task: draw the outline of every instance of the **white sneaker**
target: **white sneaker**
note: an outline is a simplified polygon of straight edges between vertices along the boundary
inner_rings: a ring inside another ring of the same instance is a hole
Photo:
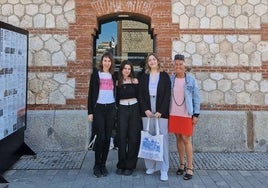
[[[155,171],[155,169],[150,169],[152,168],[146,170],[146,174],[149,175],[153,174]]]
[[[168,181],[168,176],[167,172],[163,171],[161,171],[161,173],[160,180],[163,181]]]

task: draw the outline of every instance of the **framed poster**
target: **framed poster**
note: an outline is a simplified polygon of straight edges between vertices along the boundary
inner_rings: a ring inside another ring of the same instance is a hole
[[[28,32],[24,30],[20,29],[15,29],[9,25],[2,22],[0,22],[1,27],[0,28],[0,141],[15,132],[21,128],[26,126],[26,118],[27,96],[27,65],[28,57],[27,59],[28,51]]]

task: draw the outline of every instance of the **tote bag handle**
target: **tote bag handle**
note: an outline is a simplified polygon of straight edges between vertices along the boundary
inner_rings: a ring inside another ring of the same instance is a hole
[[[95,142],[97,137],[96,133],[93,138],[89,144],[88,147],[89,150],[93,150],[94,148]]]
[[[160,135],[159,124],[159,118],[155,118],[156,120],[155,128],[156,132],[156,135]],[[149,127],[151,118],[147,118],[147,123],[145,131],[148,132],[149,132]]]

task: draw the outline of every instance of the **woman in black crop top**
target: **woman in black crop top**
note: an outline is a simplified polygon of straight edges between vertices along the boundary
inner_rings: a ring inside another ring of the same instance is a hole
[[[116,173],[119,175],[131,175],[136,167],[136,165],[138,158],[139,144],[140,140],[141,124],[141,120],[138,102],[137,97],[138,99],[138,79],[134,77],[134,70],[131,62],[127,61],[123,61],[120,67],[118,76],[117,91],[117,102],[119,103],[118,114],[118,160]]]

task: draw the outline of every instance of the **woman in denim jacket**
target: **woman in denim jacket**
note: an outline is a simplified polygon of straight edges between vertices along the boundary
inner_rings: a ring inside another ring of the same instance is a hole
[[[169,121],[169,132],[175,134],[177,143],[177,147],[179,155],[180,161],[180,166],[175,174],[179,175],[183,175],[185,171],[186,173],[183,178],[184,180],[188,180],[192,178],[194,170],[193,165],[193,149],[191,141],[191,137],[193,134],[194,127],[198,121],[198,117],[200,113],[200,101],[199,90],[195,78],[190,75],[186,72],[186,68],[184,64],[184,55],[176,54],[174,60],[174,70],[175,74],[170,76],[172,92],[171,93],[172,97],[171,98],[170,112]],[[185,160],[184,155],[186,154],[187,166]]]

